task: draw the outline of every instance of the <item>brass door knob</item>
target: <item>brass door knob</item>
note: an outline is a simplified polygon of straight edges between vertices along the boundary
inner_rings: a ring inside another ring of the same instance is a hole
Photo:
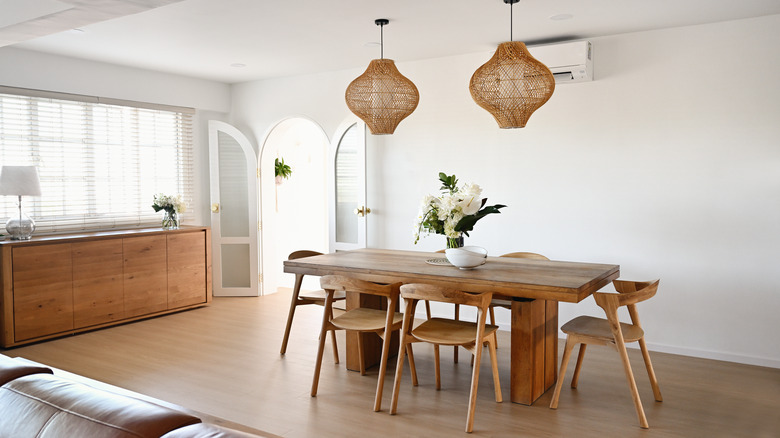
[[[354,210],[354,213],[359,216],[362,217],[363,217],[368,214],[371,213],[371,209],[367,207],[362,206]]]
[[[211,206],[211,212],[214,213],[219,213],[220,207],[219,208],[219,203],[213,203]]]

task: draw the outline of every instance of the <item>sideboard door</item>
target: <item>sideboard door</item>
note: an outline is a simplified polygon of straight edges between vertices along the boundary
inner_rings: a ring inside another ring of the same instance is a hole
[[[73,243],[73,286],[74,308],[74,328],[81,328],[120,320],[124,318],[123,259],[123,250],[122,239],[101,240]]]
[[[71,243],[13,248],[13,275],[14,341],[20,341],[73,329],[73,304]]]
[[[206,242],[206,232],[198,233],[184,233],[167,235],[168,285],[168,308],[172,309],[207,302],[206,267],[206,245],[210,243]]]
[[[124,271],[124,290],[125,316],[129,318],[136,316],[167,310],[168,306],[167,297],[166,235],[152,235],[154,236],[123,238]]]

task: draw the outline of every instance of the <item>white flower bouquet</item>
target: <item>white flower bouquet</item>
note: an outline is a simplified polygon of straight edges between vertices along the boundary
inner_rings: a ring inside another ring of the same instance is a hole
[[[155,195],[152,208],[157,212],[164,210],[165,214],[162,220],[162,228],[166,230],[177,229],[179,228],[179,214],[186,211],[186,206],[180,195],[165,195],[161,193]]]
[[[439,179],[442,183],[441,189],[443,193],[439,196],[428,195],[423,200],[420,211],[415,224],[415,245],[419,240],[421,232],[445,235],[448,241],[448,247],[462,246],[457,243],[462,242],[462,235],[469,235],[477,221],[492,213],[500,213],[500,209],[507,206],[500,204],[486,206],[487,198],[481,198],[482,190],[477,184],[469,183],[458,188],[456,175],[449,176],[440,171]]]
[[[159,212],[160,210],[164,210],[169,213],[182,213],[186,211],[186,206],[181,196],[182,195],[165,195],[160,193],[155,195],[154,196],[154,202],[152,206],[155,212]]]

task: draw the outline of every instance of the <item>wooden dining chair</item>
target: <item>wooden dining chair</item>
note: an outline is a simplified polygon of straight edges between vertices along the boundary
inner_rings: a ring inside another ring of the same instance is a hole
[[[577,317],[560,327],[567,336],[559,376],[550,405],[550,409],[556,409],[559,401],[559,397],[568,363],[574,346],[580,344],[579,352],[575,369],[571,382],[571,387],[576,388],[587,344],[608,345],[614,347],[619,353],[628,382],[641,428],[649,428],[639,395],[625,346],[625,342],[638,342],[643,356],[646,368],[656,401],[662,402],[662,395],[653,369],[635,304],[655,296],[660,280],[641,282],[614,280],[613,284],[618,294],[597,292],[593,294],[595,301],[604,311],[607,319],[584,316]],[[620,323],[618,316],[618,308],[626,305],[632,324]]]
[[[297,306],[313,304],[323,306],[325,303],[326,294],[324,290],[308,291],[300,291],[305,274],[295,274],[295,283],[293,289],[291,302],[290,306],[280,353],[283,356],[286,352],[290,333],[293,320]],[[292,253],[288,256],[288,260],[292,260],[319,255],[323,253],[307,250],[300,250]],[[331,332],[332,346],[334,361],[337,365],[339,362],[339,358],[337,342],[335,332]],[[334,301],[338,301],[345,300],[346,295],[343,291],[339,291],[334,296]]]
[[[424,303],[426,312],[427,319],[431,319],[432,315],[429,301],[425,299]],[[459,321],[460,317],[460,308],[459,304],[455,303],[454,306],[454,319]],[[458,346],[455,346],[453,350],[453,361],[458,364]],[[439,253],[445,253],[446,249],[442,249],[435,252]],[[473,357],[472,362],[473,364]]]
[[[511,300],[499,298],[493,298],[489,307],[490,324],[495,325],[495,314],[494,309],[497,307],[509,309],[511,310]],[[550,259],[540,254],[529,252],[515,252],[502,255],[501,257],[519,258],[541,260],[548,260]],[[454,317],[457,321],[459,318],[459,305],[455,305]],[[454,362],[458,363],[458,350],[456,346],[454,353]],[[430,320],[430,311],[428,303],[426,301],[426,310]],[[474,362],[474,358],[472,355],[471,360],[472,366]],[[497,337],[496,338],[496,348],[498,348]]]
[[[361,375],[365,374],[365,360],[362,348],[362,337],[364,333],[375,333],[383,339],[379,373],[374,405],[374,410],[378,412],[381,408],[381,403],[390,345],[390,336],[392,332],[400,329],[402,325],[403,315],[396,311],[398,304],[400,283],[384,285],[338,275],[328,275],[321,277],[321,287],[326,291],[326,297],[314,375],[311,391],[311,396],[317,396],[318,385],[326,334],[338,330],[350,330],[358,333],[358,355],[360,359],[360,369]],[[347,293],[347,291],[384,297],[388,301],[386,310],[359,307],[345,312],[334,317],[333,308],[334,298],[337,292]]]
[[[491,362],[496,402],[502,402],[494,334],[498,327],[486,324],[486,316],[492,293],[472,294],[457,290],[422,284],[408,284],[401,286],[401,295],[405,302],[403,325],[401,332],[390,414],[396,414],[403,368],[404,353],[412,343],[425,342],[434,344],[436,390],[442,389],[439,362],[439,345],[457,346],[464,347],[475,355],[475,364],[472,370],[472,378],[466,426],[466,432],[472,432],[473,426],[482,350],[483,345],[487,344]],[[430,318],[413,329],[415,308],[419,300],[451,303],[477,307],[477,323],[472,322],[439,318]],[[410,359],[410,367],[413,383],[416,387],[416,372],[414,361]]]
[[[496,307],[509,309],[511,312],[511,307],[512,301],[507,299],[499,298],[494,297],[491,301],[489,309],[490,324],[495,325],[495,314],[494,310]],[[550,260],[547,257],[540,254],[529,252],[514,252],[501,255],[500,257],[519,258],[541,260]],[[474,362],[474,357],[472,354],[471,362],[472,366]],[[456,307],[456,319],[458,319],[458,312]],[[497,335],[496,337],[496,348],[498,348]],[[457,362],[457,352],[456,350],[455,362]]]

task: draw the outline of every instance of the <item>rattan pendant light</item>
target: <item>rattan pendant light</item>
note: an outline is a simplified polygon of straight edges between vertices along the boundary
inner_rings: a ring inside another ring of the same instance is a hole
[[[345,96],[347,105],[351,111],[366,123],[372,134],[393,134],[399,123],[416,109],[419,99],[419,94],[415,85],[398,71],[392,59],[383,59],[383,26],[390,22],[386,19],[377,19],[374,23],[380,26],[381,40],[381,59],[373,59],[364,73],[349,84]]]
[[[501,43],[490,60],[475,71],[471,79],[469,88],[475,102],[493,115],[501,128],[521,128],[525,126],[532,113],[546,103],[552,95],[555,87],[554,77],[548,68],[530,54],[524,43],[512,41],[512,5],[520,0],[504,0],[510,7],[510,42]]]

